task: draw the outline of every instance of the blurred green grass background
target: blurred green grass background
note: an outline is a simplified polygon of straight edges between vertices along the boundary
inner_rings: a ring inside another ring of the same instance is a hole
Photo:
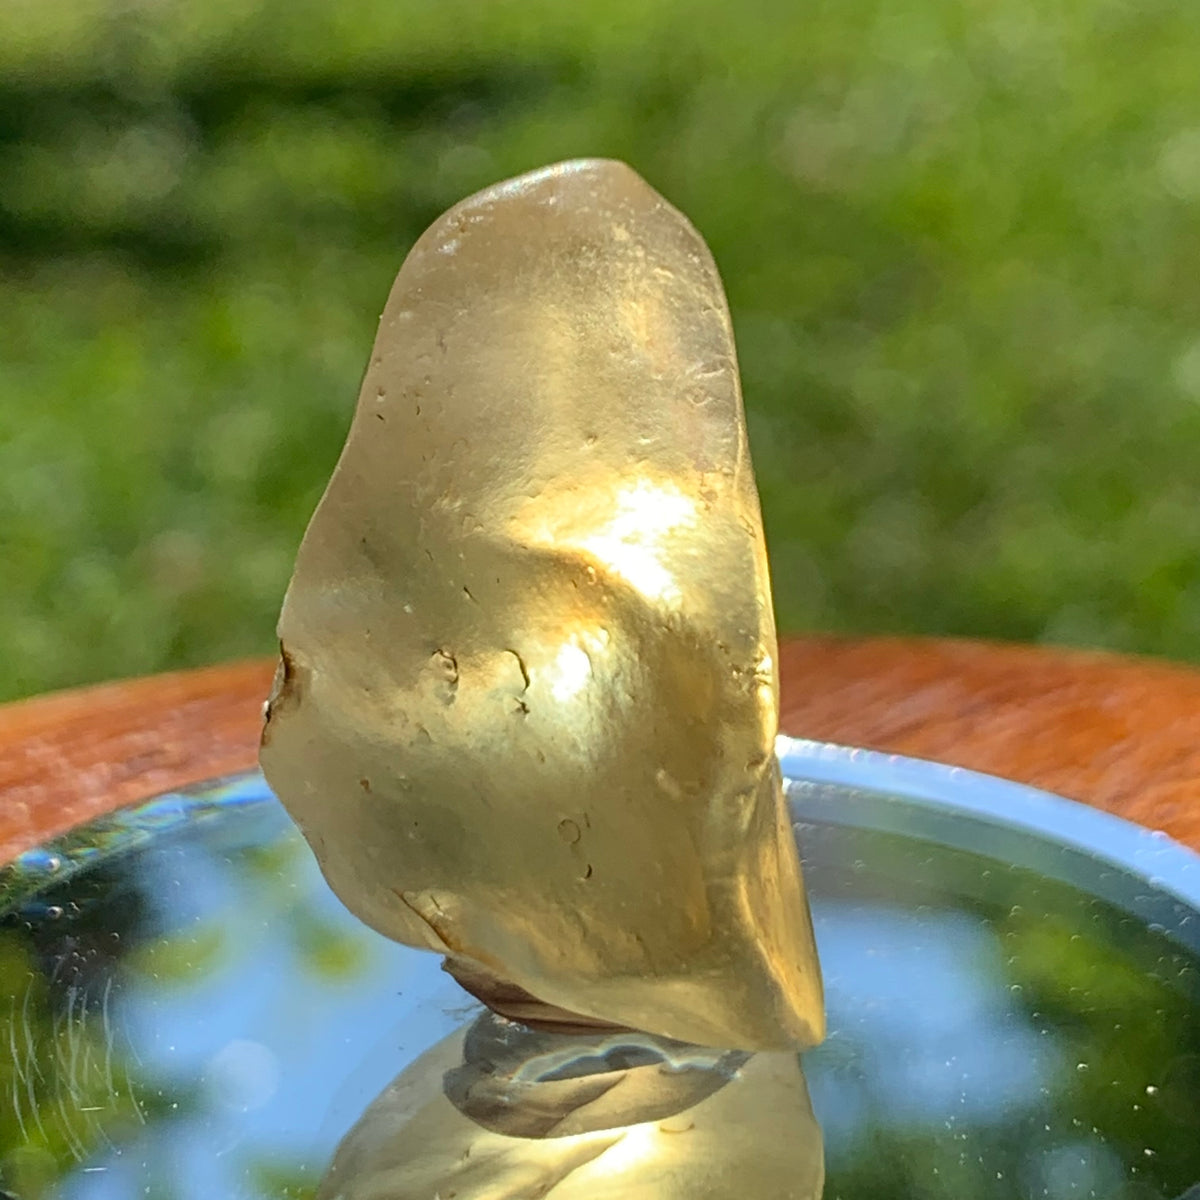
[[[624,158],[693,219],[714,248],[734,314],[782,628],[957,634],[1089,644],[1195,659],[1200,653],[1200,521],[1195,464],[1200,435],[1200,6],[1151,0],[749,0],[737,6],[705,0],[339,0],[4,0],[0,27],[0,697],[266,651],[298,538],[341,447],[383,299],[407,248],[433,216],[470,191],[533,166],[586,153]]]

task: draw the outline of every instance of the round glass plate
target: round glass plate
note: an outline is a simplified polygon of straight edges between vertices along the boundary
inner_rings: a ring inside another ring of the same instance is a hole
[[[828,995],[829,1038],[802,1060],[824,1144],[828,1200],[1011,1198],[1162,1200],[1200,1196],[1200,859],[1164,837],[1060,799],[981,775],[872,753],[781,739],[779,748],[804,859]],[[158,800],[97,823],[27,855],[0,872],[0,1193],[24,1200],[241,1200],[313,1196],[339,1142],[406,1065],[475,1018],[480,1008],[439,969],[437,958],[390,943],[353,920],[329,892],[304,844],[257,774]]]

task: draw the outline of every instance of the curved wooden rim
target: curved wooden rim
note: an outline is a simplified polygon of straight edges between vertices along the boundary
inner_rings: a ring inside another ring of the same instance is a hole
[[[997,774],[1089,803],[1169,834],[1200,851],[1200,672],[1168,664],[1095,653],[968,642],[906,639],[849,640],[819,637],[788,640],[781,648],[782,729],[794,735],[925,757]],[[53,694],[0,707],[0,861],[109,810],[200,781],[249,769],[255,765],[263,699],[270,687],[274,661],[255,660]]]

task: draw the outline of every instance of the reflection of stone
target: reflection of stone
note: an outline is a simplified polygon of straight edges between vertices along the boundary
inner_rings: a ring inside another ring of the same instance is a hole
[[[729,315],[713,260],[694,228],[624,165],[586,160],[533,173],[469,198],[437,221],[412,250],[389,297],[345,451],[303,542],[280,622],[283,657],[260,755],[268,779],[305,831],[333,888],[357,915],[390,937],[447,954],[450,969],[487,1001],[509,994],[602,1024],[632,1027],[707,1045],[769,1050],[818,1041],[823,1031],[821,988],[807,907],[772,746],[777,726],[776,643],[759,509],[748,452]]]
[[[519,1137],[556,1137],[661,1119],[691,1107],[728,1082],[749,1056],[746,1052],[725,1052],[692,1046],[633,1031],[574,1036],[534,1031],[505,1019],[484,1016],[467,1031],[463,1064],[445,1074],[444,1085],[447,1097],[465,1116],[493,1131]]]
[[[452,1036],[409,1067],[376,1100],[342,1142],[318,1194],[319,1200],[429,1200],[436,1196],[458,1200],[620,1200],[819,1200],[823,1182],[823,1146],[795,1053],[728,1054],[643,1035],[543,1035],[486,1014],[465,1033]]]

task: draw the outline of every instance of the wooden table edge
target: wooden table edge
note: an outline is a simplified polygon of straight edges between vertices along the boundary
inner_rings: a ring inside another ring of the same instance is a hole
[[[789,734],[944,761],[1035,785],[1161,830],[1200,851],[1200,672],[1168,663],[1085,651],[934,639],[800,637],[781,644],[781,729]],[[56,693],[0,706],[0,862],[111,810],[209,779],[244,772],[255,766],[262,707],[274,669],[274,660],[258,659]]]

